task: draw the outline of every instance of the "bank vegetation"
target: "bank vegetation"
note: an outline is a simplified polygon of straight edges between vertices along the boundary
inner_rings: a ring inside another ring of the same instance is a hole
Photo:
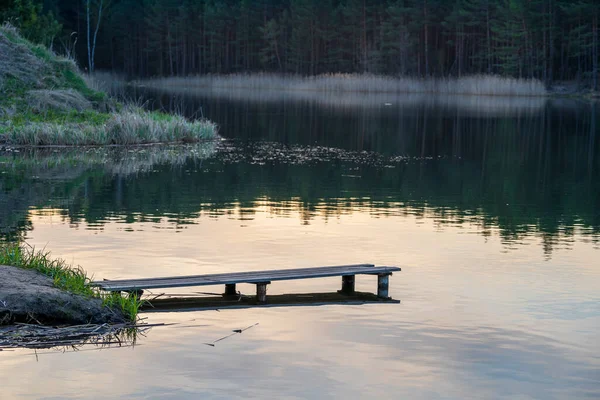
[[[33,322],[51,322],[55,321],[83,323],[92,321],[96,322],[120,321],[124,318],[135,323],[142,300],[136,296],[123,295],[118,292],[105,293],[92,286],[92,281],[81,267],[70,265],[64,260],[57,258],[52,258],[49,252],[42,250],[38,250],[25,244],[6,243],[0,246],[0,266],[16,267],[28,271],[33,271],[50,278],[53,286],[66,294],[74,295],[77,297],[61,297],[61,293],[57,291],[49,291],[45,289],[42,280],[40,285],[33,275],[24,280],[19,278],[17,283],[25,286],[19,290],[19,295],[15,297],[0,291],[4,298],[0,299],[0,324],[14,322],[14,314],[24,315]],[[86,311],[97,304],[102,304],[95,315],[87,315],[90,321],[81,321],[82,308]],[[27,282],[31,282],[31,291],[27,287]],[[105,317],[104,321],[96,320]],[[36,301],[29,301],[32,297]],[[86,303],[86,299],[92,302]]]
[[[51,145],[123,145],[172,142],[195,142],[216,137],[217,128],[215,124],[206,120],[189,121],[182,116],[146,111],[142,107],[120,104],[104,92],[95,90],[88,85],[73,60],[58,56],[42,45],[36,45],[23,38],[15,28],[8,24],[0,26],[0,133],[0,144],[36,146]]]
[[[297,75],[263,74],[232,74],[228,75],[210,75],[187,77],[170,77],[138,81],[136,85],[164,89],[182,88],[191,89],[248,89],[252,91],[278,90],[312,92],[343,93],[347,92],[362,93],[392,93],[396,94],[411,93],[422,93],[452,95],[520,96],[543,96],[547,94],[544,84],[536,79],[521,79],[491,75],[479,75],[457,78],[424,79],[367,74],[325,74],[305,77]]]

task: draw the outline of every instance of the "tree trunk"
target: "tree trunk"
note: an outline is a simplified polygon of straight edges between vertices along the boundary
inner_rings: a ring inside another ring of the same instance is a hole
[[[427,0],[424,0],[424,17],[425,21],[424,30],[424,45],[425,67],[425,75],[429,77],[429,61],[428,40],[428,17]]]
[[[593,77],[592,86],[594,91],[598,91],[598,55],[599,57],[598,50],[599,45],[598,40],[598,16],[599,15],[595,14],[593,20],[593,46],[592,50],[593,64],[592,71]]]
[[[88,65],[88,72],[91,72],[92,66],[91,46],[90,23],[90,0],[86,0],[86,10],[87,32],[87,43]]]
[[[95,61],[94,63],[95,56],[95,52],[97,40],[97,36],[102,16],[103,0],[100,0],[100,2],[98,12],[98,17],[96,26],[93,39],[93,44],[91,52],[91,64],[90,73],[94,72],[95,66]],[[89,4],[89,0],[88,0],[88,4]]]

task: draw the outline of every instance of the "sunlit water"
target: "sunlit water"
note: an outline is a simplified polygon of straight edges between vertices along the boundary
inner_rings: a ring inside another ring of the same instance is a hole
[[[206,147],[154,148],[112,151],[3,153],[0,162],[0,220],[4,239],[25,238],[29,243],[84,267],[97,278],[128,278],[315,266],[365,262],[403,267],[391,280],[390,293],[401,304],[338,305],[144,314],[145,322],[177,324],[154,328],[132,348],[85,349],[76,352],[20,350],[0,353],[1,398],[61,399],[336,398],[459,398],[563,399],[600,397],[600,154],[597,108],[587,103],[520,99],[347,97],[296,98],[219,93],[204,97],[188,94],[150,95],[156,107],[177,108],[192,116],[201,113],[219,123],[224,142]],[[272,283],[268,293],[330,292],[339,288],[340,278]],[[373,292],[377,287],[373,277],[357,277],[357,290]],[[206,345],[234,330],[259,324],[212,346]],[[221,292],[220,286],[197,289]]]

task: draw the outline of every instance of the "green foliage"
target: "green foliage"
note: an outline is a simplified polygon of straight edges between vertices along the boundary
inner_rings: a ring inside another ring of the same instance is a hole
[[[89,100],[93,102],[104,102],[108,96],[102,92],[91,89],[86,83],[75,65],[72,61],[56,55],[45,46],[34,44],[20,35],[16,29],[10,26],[0,26],[0,41],[4,38],[18,46],[10,50],[14,54],[6,54],[2,56],[9,61],[8,68],[0,72],[4,77],[3,92],[7,95],[0,99],[0,104],[8,102],[25,94],[28,90],[45,88],[38,85],[42,82],[47,89],[72,89],[80,93]],[[30,75],[35,75],[36,84],[18,79],[19,65],[11,65],[10,60],[20,58],[22,51],[30,51],[38,60],[43,67],[31,70]]]
[[[211,0],[195,1],[157,0],[118,0],[104,3],[95,56],[97,68],[120,70],[131,76],[186,75],[211,73],[270,72],[303,74],[368,72],[377,74],[438,77],[488,74],[539,79],[548,84],[554,79],[580,79],[584,84],[598,81],[600,59],[600,2],[593,0],[568,1],[564,0],[315,0]],[[66,27],[61,42],[74,46],[68,52],[81,60],[88,60],[85,2],[46,0],[43,8],[41,0],[11,0],[0,11],[0,18],[16,21],[27,37],[47,45],[57,34],[56,26],[47,21],[55,17]],[[99,1],[92,1],[92,36],[98,21]]]
[[[568,1],[564,0],[319,0],[214,0],[192,1],[158,0],[118,0],[106,7],[98,35],[96,62],[98,68],[121,70],[133,76],[180,75],[215,73],[267,72],[311,74],[364,72],[393,75],[426,76],[459,76],[485,73],[516,77],[536,78],[548,83],[553,79],[570,79],[580,77],[587,83],[598,77],[600,2],[593,0]],[[86,23],[84,2],[47,0],[45,4],[59,16],[68,32],[80,31]],[[79,59],[87,59],[87,45],[77,49]]]
[[[44,12],[43,7],[43,1],[35,0],[8,0],[7,4],[0,6],[0,22],[8,21],[12,24],[19,28],[22,35],[29,40],[35,43],[40,43],[47,47],[51,45],[62,30],[62,26],[55,18],[52,12]]]
[[[43,47],[32,44],[7,27],[0,27],[0,41],[1,49],[7,49],[7,61],[12,70],[0,71],[3,75],[3,95],[0,99],[0,107],[13,109],[0,124],[0,143],[4,144],[38,146],[47,145],[96,145],[183,142],[195,142],[205,139],[213,139],[216,135],[216,125],[208,121],[188,121],[183,116],[148,112],[136,107],[120,107],[118,112],[109,113],[98,111],[101,105],[109,99],[105,93],[91,89],[71,61],[58,57]],[[28,60],[37,62],[36,68],[31,68],[25,78],[18,74],[25,63],[18,64],[16,60],[29,50]],[[5,31],[13,37],[9,40],[19,46],[7,46]],[[40,87],[40,82],[44,83],[46,87]]]
[[[38,45],[36,46],[31,46],[30,48],[35,55],[39,58],[47,62],[51,61],[53,57],[53,55],[49,52],[47,48],[46,48],[42,46]]]

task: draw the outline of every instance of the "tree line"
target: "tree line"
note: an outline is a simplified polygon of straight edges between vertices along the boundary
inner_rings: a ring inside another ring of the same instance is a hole
[[[280,0],[7,0],[0,5],[0,19],[10,21],[32,39],[73,55],[89,70],[96,68],[120,71],[132,76],[159,76],[263,71],[309,75],[333,72],[385,74],[411,76],[462,76],[468,74],[495,74],[524,78],[538,78],[549,84],[555,80],[574,80],[598,88],[600,2],[595,0]]]

